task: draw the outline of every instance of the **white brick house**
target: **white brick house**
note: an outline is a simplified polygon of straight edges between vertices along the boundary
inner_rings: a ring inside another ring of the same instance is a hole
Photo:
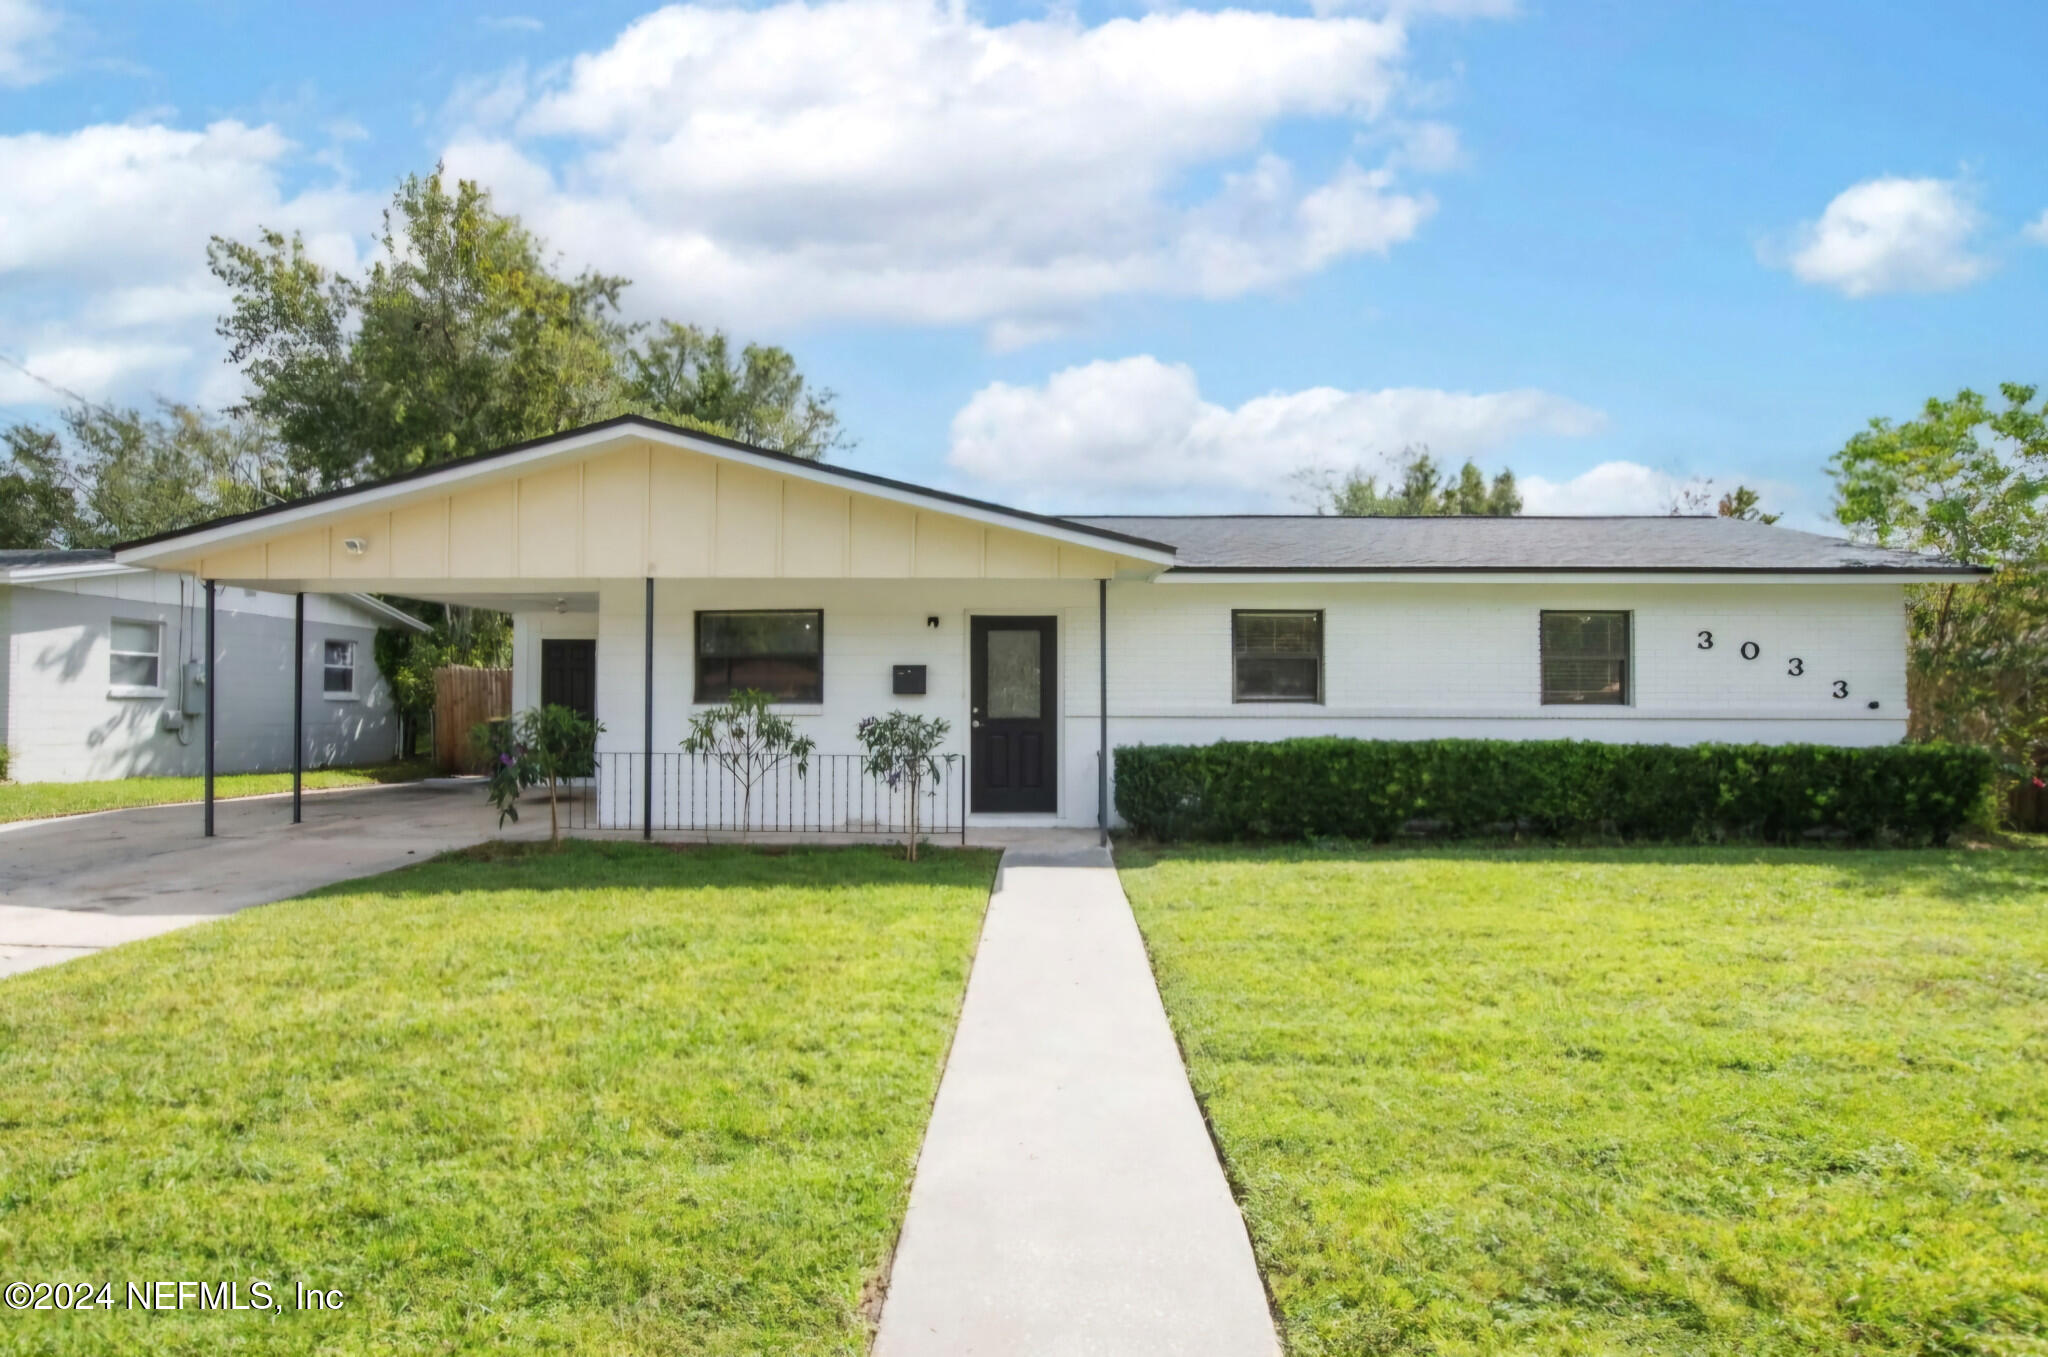
[[[962,816],[979,823],[1095,824],[1112,802],[1100,756],[1117,745],[1317,734],[1885,744],[1906,732],[1904,588],[1968,573],[1949,563],[1750,522],[1705,518],[1342,519],[1309,517],[1057,517],[1028,513],[630,418],[122,548],[119,559],[277,591],[369,590],[502,608],[515,616],[515,709],[551,699],[589,707],[602,723],[596,821],[603,828],[686,828],[711,797],[674,754],[689,716],[740,685],[771,690],[826,755],[850,756],[859,719],[901,708],[949,720]],[[817,772],[776,792],[845,826],[866,813]]]
[[[15,781],[83,781],[135,776],[194,776],[204,768],[203,696],[192,682],[204,651],[200,582],[190,576],[119,565],[108,551],[0,551],[0,745],[9,750],[9,776]],[[387,759],[396,752],[397,726],[387,686],[376,666],[373,642],[378,626],[421,626],[403,612],[363,595],[308,598],[305,685],[301,698],[306,763],[314,768]],[[292,642],[295,604],[289,596],[240,588],[225,591],[217,608],[221,645],[237,662],[222,669],[217,705],[234,716],[216,747],[221,772],[274,771],[292,767]]]

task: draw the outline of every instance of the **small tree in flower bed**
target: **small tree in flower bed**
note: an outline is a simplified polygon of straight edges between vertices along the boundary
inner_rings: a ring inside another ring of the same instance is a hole
[[[518,819],[517,798],[528,788],[545,782],[549,793],[551,842],[560,843],[558,802],[560,782],[574,777],[589,776],[593,769],[595,741],[603,725],[570,708],[555,703],[530,710],[517,717],[475,726],[471,737],[489,756],[488,791],[490,802],[500,810],[500,826]]]
[[[740,785],[742,809],[740,824],[743,841],[751,825],[750,807],[755,784],[784,762],[793,762],[800,777],[808,773],[808,759],[815,750],[815,741],[801,734],[792,722],[771,710],[772,698],[760,690],[743,689],[733,692],[726,703],[693,716],[681,747],[687,753],[710,758]]]
[[[919,833],[919,788],[929,786],[928,795],[935,796],[942,766],[936,752],[951,728],[947,720],[894,711],[885,717],[869,717],[858,723],[857,736],[865,752],[863,767],[868,775],[884,778],[892,789],[907,786],[909,840],[908,856],[911,861],[917,860]]]

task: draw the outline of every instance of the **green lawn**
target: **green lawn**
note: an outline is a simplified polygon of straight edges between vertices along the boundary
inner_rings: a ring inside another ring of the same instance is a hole
[[[1730,850],[1320,853],[1306,850],[1119,854],[1165,999],[1242,1200],[1292,1354],[2048,1353],[2048,854]]]
[[[66,783],[0,783],[0,823],[12,821],[134,807],[197,801],[203,798],[203,778],[139,777],[106,781]],[[414,781],[433,774],[431,760],[416,760],[349,768],[307,770],[303,785],[310,791]],[[235,798],[291,791],[292,775],[288,772],[224,775],[216,777],[216,798]]]
[[[911,865],[885,849],[758,850],[574,843],[558,854],[517,846],[456,856],[0,982],[0,1280],[126,1280],[268,1281],[284,1296],[299,1282],[347,1294],[340,1314],[0,1314],[0,1350],[42,1353],[864,1353],[863,1289],[890,1255],[984,908],[995,856],[940,850]]]

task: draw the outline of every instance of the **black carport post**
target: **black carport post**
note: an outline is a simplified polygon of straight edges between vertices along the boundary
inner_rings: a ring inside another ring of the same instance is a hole
[[[1109,758],[1107,708],[1107,578],[1098,580],[1099,693],[1098,697],[1099,739],[1098,786],[1100,841],[1105,847],[1109,841]]]
[[[210,579],[205,582],[205,631],[207,651],[204,666],[205,706],[204,807],[204,837],[215,836],[215,820],[214,816],[216,747],[215,732],[216,703],[215,699],[216,611],[216,583]]]
[[[304,669],[305,642],[304,637],[305,610],[304,592],[295,594],[294,660],[293,673],[293,733],[294,747],[293,770],[293,801],[292,824],[302,823],[302,812]]]
[[[652,816],[652,777],[654,686],[654,640],[655,636],[654,577],[645,577],[645,621],[643,751],[644,758],[642,798],[643,840],[651,840]]]

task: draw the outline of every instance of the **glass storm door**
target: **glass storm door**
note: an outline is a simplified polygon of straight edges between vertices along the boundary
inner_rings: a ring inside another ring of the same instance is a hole
[[[971,623],[971,769],[972,809],[978,812],[1052,812],[1057,810],[1055,696],[1056,646],[1054,617],[975,617]]]

